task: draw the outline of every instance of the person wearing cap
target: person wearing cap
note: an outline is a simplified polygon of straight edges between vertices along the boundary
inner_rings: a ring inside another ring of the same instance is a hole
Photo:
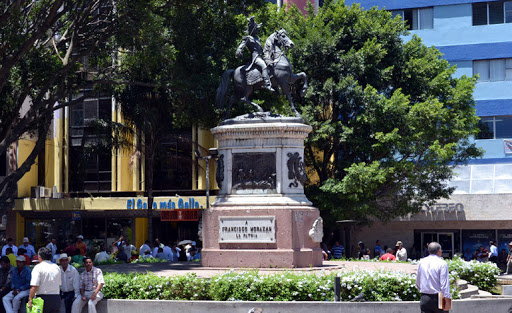
[[[61,271],[61,281],[60,294],[66,313],[71,313],[73,303],[76,298],[80,297],[79,274],[75,267],[69,265],[71,258],[65,252],[59,256],[58,262],[60,265],[59,267]]]
[[[12,238],[8,238],[7,240],[7,244],[2,247],[2,256],[8,255],[7,254],[7,249],[10,248],[15,257],[16,255],[17,257],[17,252],[18,248],[14,245],[14,241]],[[12,264],[14,264],[13,262]]]
[[[12,268],[10,261],[6,256],[2,256],[0,259],[0,313],[5,313],[5,309],[4,309],[2,301],[3,297],[11,291],[9,278],[10,272]]]
[[[26,262],[25,262],[27,266],[30,266],[31,265],[31,261],[27,254],[26,255],[26,250],[23,248],[19,248],[18,251],[18,256],[22,256],[24,257]]]
[[[507,262],[507,266],[506,270],[505,275],[508,275],[510,272],[512,275],[512,240],[508,245],[508,251]]]
[[[87,256],[84,260],[85,271],[82,272],[80,276],[80,292],[81,296],[76,299],[73,303],[72,309],[72,313],[80,313],[83,307],[87,304],[89,313],[96,313],[96,305],[103,297],[101,290],[105,284],[103,276],[101,269],[94,267],[92,259]]]
[[[46,249],[47,247],[51,252],[52,256],[52,260],[53,258],[57,253],[57,241],[55,237],[53,237],[50,242],[46,245]]]
[[[87,251],[87,247],[85,243],[86,242],[83,242],[84,237],[82,235],[78,235],[80,236],[77,236],[77,239],[75,244],[75,248],[80,249],[80,255],[85,256],[85,255]]]
[[[403,244],[401,241],[397,241],[396,246],[395,244],[396,250],[396,259],[399,261],[407,261],[407,252],[405,248],[404,249]]]
[[[61,301],[60,295],[61,275],[61,270],[57,265],[51,262],[52,258],[52,253],[50,249],[43,247],[38,250],[38,257],[39,263],[34,268],[32,272],[32,277],[30,281],[30,292],[27,304],[28,308],[32,308],[32,303],[33,299],[36,295],[40,297],[44,300],[44,313],[59,313]]]
[[[11,274],[10,278],[11,284],[11,290],[8,294],[3,297],[2,302],[4,306],[6,313],[16,313],[20,310],[21,300],[29,295],[30,282],[31,278],[31,271],[25,264],[25,257],[19,255],[16,259],[16,268],[11,270]]]
[[[28,256],[30,260],[31,259],[36,255],[35,249],[33,245],[31,245],[29,240],[28,237],[24,237],[23,240],[23,244],[18,247],[18,249],[22,248],[25,249],[27,257]]]

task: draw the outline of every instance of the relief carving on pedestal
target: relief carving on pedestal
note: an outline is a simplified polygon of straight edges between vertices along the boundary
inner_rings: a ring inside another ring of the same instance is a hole
[[[323,219],[320,217],[318,217],[314,222],[309,232],[309,235],[313,242],[317,242],[318,243],[322,242],[323,234]]]
[[[299,181],[303,187],[307,180],[307,176],[305,172],[305,165],[302,158],[298,152],[292,153],[287,153],[288,159],[287,163],[288,171],[288,179],[293,180],[289,185],[290,188],[295,187],[297,189]]]
[[[232,179],[234,190],[255,189],[276,189],[276,158],[275,153],[235,153],[233,156]]]

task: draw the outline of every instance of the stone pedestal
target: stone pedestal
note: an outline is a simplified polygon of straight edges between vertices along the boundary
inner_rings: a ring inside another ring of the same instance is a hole
[[[251,267],[258,268],[281,267],[305,267],[322,265],[322,255],[320,247],[322,224],[318,209],[314,208],[305,196],[303,185],[306,179],[304,169],[304,140],[312,128],[302,123],[300,119],[275,116],[259,116],[247,115],[226,122],[222,125],[211,130],[219,144],[219,155],[216,177],[220,189],[219,194],[211,208],[203,213],[203,237],[202,265],[208,267]]]

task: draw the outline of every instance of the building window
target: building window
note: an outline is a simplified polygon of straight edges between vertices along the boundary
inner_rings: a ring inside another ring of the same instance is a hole
[[[107,95],[97,95],[83,101],[82,103],[75,105],[70,108],[70,147],[69,156],[70,164],[69,169],[70,173],[69,184],[71,191],[111,191],[111,161],[112,155],[110,142],[111,140],[111,130],[108,125],[110,125],[112,112],[111,96]]]
[[[475,165],[459,166],[454,169],[455,175],[453,179],[449,182],[449,186],[456,188],[454,192],[456,194],[484,194],[507,193],[512,193],[512,164],[490,164],[488,165]]]
[[[472,3],[473,23],[474,26],[482,25],[495,24],[512,23],[512,1],[497,1],[493,2]]]
[[[494,82],[499,81],[512,80],[512,58],[507,58],[505,59],[479,60],[473,61],[473,75],[479,74],[478,82]]]
[[[433,8],[422,8],[420,9],[412,9],[396,10],[392,11],[392,16],[400,15],[405,22],[408,29],[412,30],[433,29]]]
[[[476,139],[508,139],[512,138],[512,116],[495,116],[493,117],[482,117],[479,123],[480,131]]]

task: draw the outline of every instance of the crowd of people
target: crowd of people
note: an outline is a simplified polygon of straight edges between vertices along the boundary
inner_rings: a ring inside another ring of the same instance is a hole
[[[408,258],[406,249],[401,241],[397,241],[397,242],[394,248],[389,248],[386,246],[382,247],[380,240],[377,240],[372,254],[370,249],[365,247],[364,243],[361,241],[358,242],[357,250],[355,258],[364,260],[368,260],[372,258],[377,258],[380,260],[385,261],[387,260],[392,261],[396,260],[403,261],[407,261]],[[333,245],[329,247],[326,243],[321,243],[322,252],[325,260],[336,259],[340,259],[344,257],[349,258],[350,256],[345,254],[345,248],[341,245],[339,241],[335,241]]]
[[[18,313],[25,300],[30,306],[35,296],[44,298],[45,313],[54,312],[79,313],[86,304],[89,312],[96,313],[96,305],[103,297],[101,290],[104,284],[103,275],[101,269],[95,267],[93,263],[100,263],[111,260],[130,262],[140,259],[153,258],[163,259],[170,262],[200,260],[201,252],[194,241],[183,241],[176,244],[165,245],[157,237],[153,244],[148,240],[138,249],[122,236],[107,248],[100,243],[85,244],[83,235],[78,235],[74,241],[68,241],[62,250],[58,247],[56,238],[51,238],[47,245],[39,249],[37,253],[29,238],[23,238],[23,244],[17,247],[12,238],[8,238],[6,243],[2,248],[2,254],[0,258],[0,313]],[[83,264],[85,269],[80,275],[72,263]]]

